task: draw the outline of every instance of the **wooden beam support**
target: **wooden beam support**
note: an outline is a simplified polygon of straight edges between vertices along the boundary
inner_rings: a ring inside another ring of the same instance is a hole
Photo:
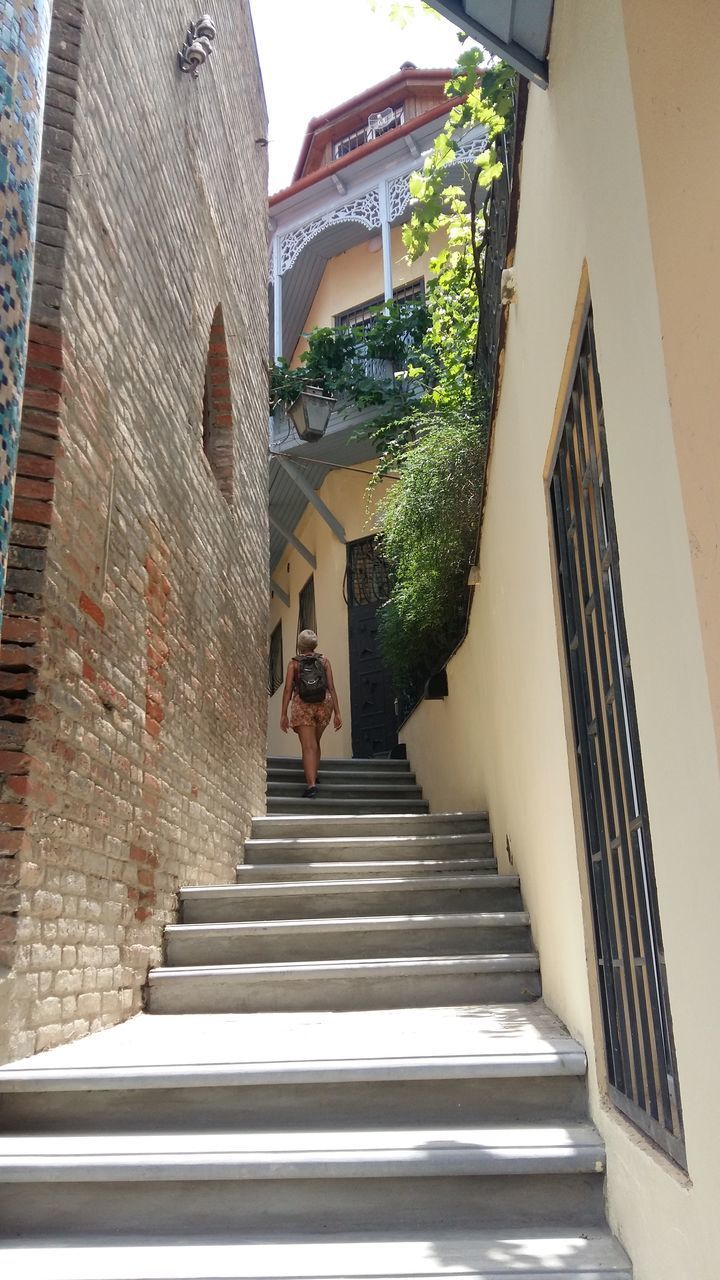
[[[276,455],[279,464],[308,501],[321,516],[338,540],[344,545],[346,544],[346,537],[344,528],[320,497],[297,464],[280,455]]]
[[[281,602],[286,608],[290,608],[290,598],[287,592],[285,592],[270,576],[270,588],[273,594],[276,595]]]
[[[282,525],[270,511],[269,516],[270,522],[273,526],[287,541],[296,550],[303,556],[314,571],[317,567],[317,563],[316,558],[305,545],[295,534]]]

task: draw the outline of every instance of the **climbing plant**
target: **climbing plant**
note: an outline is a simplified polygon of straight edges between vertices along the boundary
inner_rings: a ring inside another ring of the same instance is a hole
[[[468,571],[476,541],[487,447],[489,406],[477,378],[477,345],[481,307],[484,246],[484,194],[503,170],[496,142],[511,120],[515,76],[504,64],[488,65],[484,50],[474,47],[461,52],[456,73],[446,87],[447,96],[458,100],[422,169],[409,180],[415,207],[402,235],[411,262],[427,250],[433,232],[443,230],[445,245],[431,263],[433,278],[428,294],[429,325],[416,364],[407,371],[422,389],[407,414],[384,423],[372,433],[380,456],[378,479],[391,470],[400,476],[379,504],[380,546],[391,565],[393,587],[381,614],[380,639],[385,657],[410,705],[430,674],[442,666],[461,637],[466,607]],[[461,184],[448,184],[448,169],[467,132],[482,125],[487,132],[487,146]]]
[[[339,412],[377,408],[378,414],[371,420],[373,428],[407,412],[415,391],[415,382],[406,376],[407,367],[417,367],[430,320],[426,306],[419,302],[406,303],[391,302],[375,307],[372,322],[366,326],[318,327],[307,335],[307,346],[296,366],[291,368],[285,359],[278,360],[270,369],[270,411],[279,406],[286,411],[307,386],[317,387],[337,400]]]

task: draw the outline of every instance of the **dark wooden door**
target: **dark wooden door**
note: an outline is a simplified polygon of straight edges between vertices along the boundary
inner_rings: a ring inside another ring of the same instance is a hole
[[[389,595],[389,575],[386,563],[377,551],[374,538],[370,537],[349,544],[347,550],[346,596],[348,605],[352,742],[353,756],[364,758],[388,754],[397,744],[395,696],[391,680],[381,656],[378,640],[379,608]]]

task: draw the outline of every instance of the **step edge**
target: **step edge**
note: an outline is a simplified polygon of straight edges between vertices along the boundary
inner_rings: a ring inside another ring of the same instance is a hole
[[[35,1093],[59,1093],[90,1089],[100,1092],[123,1090],[205,1087],[255,1086],[264,1084],[393,1082],[498,1079],[584,1078],[587,1070],[586,1053],[579,1044],[569,1042],[567,1047],[546,1053],[469,1055],[396,1058],[348,1059],[338,1062],[333,1059],[276,1063],[272,1061],[244,1064],[176,1066],[36,1069],[22,1072],[0,1072],[0,1095]]]
[[[177,939],[206,936],[218,938],[227,935],[252,936],[256,934],[280,933],[353,932],[358,930],[371,932],[388,930],[411,931],[421,929],[466,928],[511,928],[529,926],[529,915],[525,910],[500,912],[432,913],[425,915],[328,917],[285,920],[198,922],[165,926],[164,936]]]
[[[160,966],[148,970],[147,986],[192,980],[215,979],[219,977],[259,980],[276,978],[282,975],[284,979],[301,981],[309,977],[335,976],[339,977],[386,976],[421,976],[423,971],[458,973],[539,972],[539,960],[537,953],[520,952],[489,955],[450,957],[401,957],[365,959],[251,963],[230,965]]]
[[[387,891],[409,888],[413,892],[418,884],[427,890],[423,880],[417,877],[363,877],[358,879],[293,881],[286,884],[272,881],[243,884],[232,883],[220,886],[192,886],[181,888],[179,894],[181,901],[209,900],[213,897],[233,896],[239,899],[260,897],[268,890],[273,897],[290,896],[308,896],[324,887],[331,893],[346,891],[352,886],[359,891],[372,891],[374,887],[383,888]],[[447,876],[441,878],[442,891],[477,886],[479,877],[471,875],[459,876]],[[495,889],[519,887],[519,877],[489,874],[482,877],[483,886]],[[433,879],[432,886],[439,889],[439,885]]]

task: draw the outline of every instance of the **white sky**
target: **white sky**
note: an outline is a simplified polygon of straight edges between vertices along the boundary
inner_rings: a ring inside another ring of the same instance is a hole
[[[373,13],[369,0],[250,0],[270,118],[270,192],[289,185],[309,118],[322,114],[374,84],[399,71],[402,61],[412,61],[420,68],[453,67],[460,49],[454,27],[443,19],[422,13],[402,28],[380,12]]]

